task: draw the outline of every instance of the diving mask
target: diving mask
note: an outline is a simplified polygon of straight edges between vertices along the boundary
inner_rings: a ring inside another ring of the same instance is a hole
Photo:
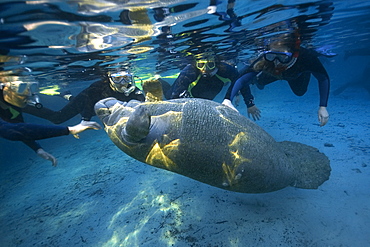
[[[121,72],[115,73],[110,74],[109,78],[110,78],[112,89],[118,92],[123,93],[127,96],[135,90],[134,77],[133,75],[128,73],[125,71]]]
[[[292,59],[293,54],[289,52],[281,52],[269,51],[265,51],[263,54],[265,60],[272,62],[277,60],[278,61],[283,64],[285,64],[289,63]]]
[[[1,82],[0,87],[3,91],[3,97],[6,102],[12,105],[22,108],[29,104],[33,105],[37,108],[42,108],[42,106],[39,102],[39,99],[36,93],[38,92],[38,83],[36,82],[32,82],[12,81],[14,82],[2,83]]]
[[[8,84],[11,90],[16,93],[23,96],[29,96],[33,95],[37,93],[39,88],[37,82],[27,82],[17,81],[13,81]]]
[[[196,63],[196,68],[200,70],[202,72],[203,76],[212,76],[216,74],[218,69],[216,68],[216,64],[214,60],[197,60]]]
[[[201,70],[203,70],[207,69],[211,70],[215,69],[216,66],[215,61],[202,60],[198,60],[196,63],[196,67]]]

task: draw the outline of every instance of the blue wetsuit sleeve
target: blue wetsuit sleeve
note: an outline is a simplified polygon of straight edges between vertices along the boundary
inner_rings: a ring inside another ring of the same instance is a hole
[[[320,98],[320,102],[319,106],[322,106],[327,107],[329,95],[330,85],[330,81],[329,76],[326,70],[319,59],[316,57],[314,57],[309,65],[310,69],[310,70],[313,75],[318,81],[318,85]]]
[[[249,85],[251,80],[257,75],[257,72],[248,72],[242,76],[236,81],[231,90],[231,94],[230,98],[231,102],[240,90],[242,94],[245,102],[248,107],[255,105],[253,103],[254,96],[251,93]]]
[[[0,119],[0,137],[13,141],[22,141],[24,142],[33,149],[36,146],[32,141],[50,138],[59,136],[68,135],[69,131],[67,127],[58,126],[54,125],[44,125],[24,123],[10,123]]]
[[[329,95],[330,86],[330,82],[329,78],[326,73],[323,73],[313,72],[314,77],[318,80],[319,93],[320,97],[320,102],[319,106],[322,106],[327,107]]]
[[[37,150],[41,148],[40,144],[38,142],[34,141],[23,141],[23,143],[27,145],[29,147],[36,152],[37,152]]]
[[[307,56],[306,60],[310,62],[306,64],[307,68],[318,81],[318,85],[320,98],[320,102],[319,106],[322,106],[327,107],[329,95],[330,85],[330,81],[329,76],[326,70],[317,56],[308,50],[303,48],[301,48],[303,55]]]

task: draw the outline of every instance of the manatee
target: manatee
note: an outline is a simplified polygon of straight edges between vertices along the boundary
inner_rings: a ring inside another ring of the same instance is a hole
[[[212,186],[232,191],[244,193],[265,193],[279,190],[289,186],[306,189],[316,189],[329,178],[331,169],[329,159],[315,148],[301,143],[286,141],[278,142],[258,125],[232,109],[219,103],[205,99],[193,98],[186,98],[163,101],[157,99],[144,102],[132,100],[127,103],[119,101],[114,98],[106,98],[96,103],[95,108],[96,113],[104,124],[106,132],[115,145],[128,155],[137,160],[152,166],[174,172]]]

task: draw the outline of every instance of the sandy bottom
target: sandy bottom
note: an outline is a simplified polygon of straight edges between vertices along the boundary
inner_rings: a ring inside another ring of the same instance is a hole
[[[58,158],[59,164],[55,169],[50,163],[39,158],[23,144],[1,140],[0,211],[0,246],[14,246],[181,246],[214,247],[257,246],[370,246],[370,152],[369,95],[359,89],[350,89],[338,96],[331,97],[329,109],[331,116],[328,126],[318,127],[316,114],[318,98],[316,89],[311,89],[305,97],[298,98],[286,87],[279,88],[271,85],[261,91],[256,91],[257,104],[262,111],[263,117],[258,123],[278,141],[286,140],[300,142],[316,147],[330,158],[332,170],[330,179],[317,190],[308,190],[289,188],[266,194],[246,194],[231,192],[209,186],[182,176],[143,164],[128,157],[111,142],[104,131],[91,131],[82,133],[80,141],[68,136],[41,141],[44,148]],[[241,107],[240,111],[245,114],[245,108]]]

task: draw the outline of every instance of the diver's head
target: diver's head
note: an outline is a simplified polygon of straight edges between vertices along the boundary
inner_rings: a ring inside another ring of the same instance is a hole
[[[39,87],[38,82],[32,81],[22,81],[17,77],[8,77],[7,82],[3,83],[1,83],[1,87],[3,92],[3,97],[6,102],[12,105],[22,108],[26,106],[29,102],[32,102],[36,95],[39,89]]]
[[[111,88],[115,91],[120,93],[124,93],[127,96],[132,93],[135,89],[135,84],[133,75],[127,71],[121,71],[119,72],[108,72],[108,76]]]
[[[300,43],[299,37],[291,33],[287,33],[271,39],[267,47],[265,48],[266,50],[261,53],[254,67],[257,69],[262,67],[269,68],[275,71],[274,73],[280,73],[288,69],[294,65],[299,55]]]
[[[265,60],[270,62],[274,62],[274,65],[277,66],[289,64],[292,61],[293,57],[293,53],[286,51],[271,50],[273,49],[266,51],[263,52],[263,56]]]
[[[212,56],[205,56],[200,58],[196,60],[196,68],[200,70],[203,77],[211,77],[215,75],[218,71],[218,69],[216,66],[216,64],[215,57],[211,55]]]

